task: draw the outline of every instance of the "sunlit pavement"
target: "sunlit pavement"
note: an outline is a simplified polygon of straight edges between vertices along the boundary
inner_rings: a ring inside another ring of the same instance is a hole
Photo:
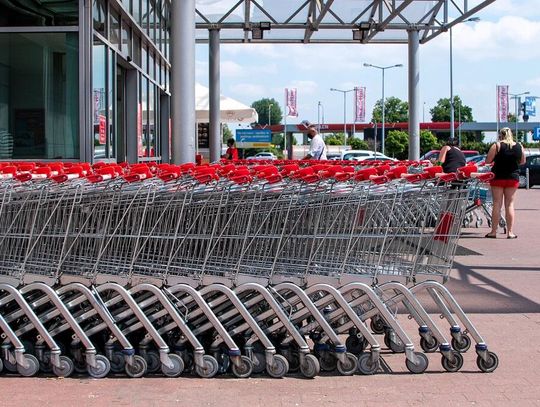
[[[537,343],[540,336],[540,188],[518,191],[516,210],[517,217],[515,231],[519,239],[508,240],[501,234],[498,240],[482,238],[488,231],[487,225],[465,229],[448,287],[456,297],[491,349],[499,355],[500,367],[492,374],[480,373],[476,365],[476,356],[473,349],[464,354],[465,363],[460,373],[446,373],[440,363],[440,353],[429,354],[430,365],[423,375],[411,375],[405,367],[405,355],[383,352],[384,368],[378,375],[345,377],[324,374],[312,380],[295,377],[272,379],[261,376],[249,379],[226,377],[207,380],[188,377],[173,379],[155,377],[138,379],[118,378],[97,379],[79,378],[60,379],[55,377],[23,378],[3,374],[0,378],[0,405],[103,406],[157,406],[168,405],[191,406],[295,406],[299,405],[374,406],[422,405],[451,406],[471,405],[478,406],[540,406],[540,348]],[[417,338],[415,325],[404,316],[399,319],[413,338]]]

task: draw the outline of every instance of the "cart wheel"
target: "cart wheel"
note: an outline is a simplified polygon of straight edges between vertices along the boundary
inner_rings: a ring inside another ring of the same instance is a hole
[[[125,359],[123,354],[119,351],[115,351],[112,355],[110,362],[111,367],[111,371],[114,373],[119,373],[125,370]]]
[[[300,366],[300,371],[304,377],[309,378],[313,378],[319,374],[320,370],[320,365],[318,360],[315,356],[311,354],[307,354],[304,358],[303,362]]]
[[[477,365],[482,372],[489,373],[493,372],[498,366],[499,361],[497,356],[494,352],[488,351],[488,360],[487,362],[479,356],[477,358]]]
[[[476,221],[476,225],[475,223],[476,228],[480,228],[478,227],[482,226],[483,222],[483,219],[482,218],[478,218]]]
[[[284,355],[286,357],[289,364],[289,373],[295,373],[299,371],[300,369],[300,360],[299,355],[297,351],[291,351],[288,358]]]
[[[353,336],[348,336],[345,343],[347,350],[354,354],[361,354],[365,349],[367,345],[367,342],[363,336],[359,337],[356,335],[351,335]]]
[[[320,369],[323,371],[332,372],[330,371],[335,371],[337,366],[337,360],[334,355],[330,352],[325,351],[321,353],[319,360],[320,365]]]
[[[182,373],[184,369],[184,365],[183,361],[181,357],[175,354],[169,354],[170,359],[173,364],[173,365],[172,369],[163,364],[161,365],[161,369],[163,374],[168,377],[179,377]]]
[[[396,342],[392,341],[390,338],[390,333],[393,331],[389,330],[388,330],[386,334],[385,333],[384,341],[386,345],[392,352],[397,353],[402,353],[405,351],[405,347],[401,340],[396,336],[394,335]]]
[[[232,370],[234,375],[239,378],[249,378],[252,373],[253,369],[253,365],[251,359],[250,359],[246,356],[242,355],[241,358],[241,362],[239,366],[232,364]]]
[[[269,375],[274,378],[282,378],[287,374],[289,367],[287,360],[284,356],[280,355],[273,355],[273,365],[267,365],[266,369]]]
[[[17,363],[12,363],[7,359],[3,359],[3,366],[8,372],[15,373],[17,372]]]
[[[408,370],[412,373],[417,374],[423,373],[427,368],[429,363],[429,361],[426,355],[420,352],[414,352],[415,355],[417,360],[417,364],[412,363],[408,358],[406,361],[406,366]]]
[[[203,355],[203,362],[204,366],[195,366],[195,370],[198,375],[203,378],[211,378],[215,376],[218,372],[219,368],[219,364],[215,358],[209,355]]]
[[[52,367],[50,359],[51,354],[50,351],[46,351],[44,352],[43,353],[43,357],[40,361],[39,359],[40,370],[44,373],[51,373],[52,371]]]
[[[460,353],[456,351],[452,351],[452,356],[454,360],[452,361],[443,355],[442,358],[441,362],[444,369],[449,372],[456,372],[460,370],[462,368],[463,364],[463,357]]]
[[[25,361],[28,365],[28,367],[24,367],[21,365],[17,365],[17,372],[21,375],[25,377],[29,377],[34,376],[38,372],[40,368],[40,364],[37,358],[33,355],[29,354],[24,354]]]
[[[133,358],[133,364],[125,364],[125,371],[128,376],[132,378],[139,378],[143,376],[147,371],[147,362],[143,357],[139,355],[135,355]]]
[[[107,376],[110,370],[110,363],[108,359],[102,355],[96,355],[95,358],[96,363],[96,367],[90,366],[92,365],[87,365],[87,370],[90,375],[94,378],[103,378]]]
[[[434,337],[432,335],[431,340],[426,340],[423,336],[420,340],[420,344],[425,353],[432,353],[438,350],[439,344],[438,340]]]
[[[0,373],[3,369],[3,364],[1,358],[0,361]]]
[[[147,366],[147,372],[150,373],[155,373],[159,371],[161,367],[161,363],[160,358],[158,352],[152,350],[147,352],[144,358],[146,362]]]
[[[87,365],[85,361],[80,361],[76,359],[73,359],[74,364],[75,368],[75,372],[80,373],[88,373]]]
[[[253,358],[257,360],[256,361],[252,361],[253,367],[253,373],[258,374],[264,372],[266,369],[266,363],[265,354],[260,352],[253,352]]]
[[[376,361],[376,363],[372,363],[372,355],[369,351],[361,354],[358,359],[358,370],[361,374],[366,375],[372,375],[376,373],[380,366],[379,360]]]
[[[381,317],[376,316],[376,317],[371,318],[370,325],[370,327],[375,334],[383,334],[384,332],[385,324]]]
[[[60,367],[52,366],[52,370],[54,374],[58,377],[68,377],[72,375],[74,371],[75,368],[74,364],[72,360],[66,356],[61,355],[63,356],[60,356]]]
[[[469,349],[471,345],[471,341],[468,335],[464,334],[461,335],[461,340],[459,341],[454,338],[452,338],[451,343],[452,347],[457,351],[464,353],[465,352]]]
[[[337,369],[339,373],[345,376],[349,376],[354,374],[358,368],[358,360],[354,354],[350,353],[346,353],[345,361],[343,362],[339,360],[337,362]]]

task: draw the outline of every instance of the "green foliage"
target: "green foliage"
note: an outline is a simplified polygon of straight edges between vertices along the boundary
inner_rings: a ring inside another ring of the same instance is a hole
[[[344,145],[345,141],[345,139],[343,133],[339,133],[328,136],[324,140],[326,145]]]
[[[438,100],[436,105],[430,110],[433,122],[449,122],[451,115],[450,98],[443,98]],[[471,108],[463,104],[459,96],[455,95],[454,98],[454,120],[464,122],[472,122],[474,121]]]
[[[404,131],[394,130],[389,131],[385,139],[385,148],[387,153],[393,157],[403,159],[407,157],[408,145],[408,133]]]
[[[431,150],[435,149],[439,149],[441,146],[437,139],[430,131],[426,130],[421,130],[420,133],[420,155],[422,155]]]
[[[349,138],[348,143],[351,147],[352,149],[357,150],[367,150],[369,149],[369,145],[366,141],[356,138]]]
[[[486,154],[489,149],[490,145],[482,142],[474,141],[466,141],[462,143],[461,149],[464,150],[475,150],[479,151],[479,154]]]
[[[408,122],[408,102],[402,101],[401,99],[394,97],[390,97],[385,99],[385,122],[389,123],[404,122]],[[375,105],[373,111],[372,116],[372,120],[378,123],[382,123],[382,100],[378,100]]]
[[[507,117],[507,121],[510,123],[514,123],[516,122],[516,118],[515,114],[512,113],[508,113]]]
[[[268,115],[270,110],[270,125],[280,124],[283,118],[281,108],[279,104],[275,99],[271,98],[263,98],[252,103],[251,106],[253,108],[257,111],[259,118],[259,125],[268,125]]]
[[[233,138],[234,138],[234,136],[232,132],[229,128],[227,124],[223,124],[223,128],[222,126],[223,132],[223,143],[226,143],[228,139]]]

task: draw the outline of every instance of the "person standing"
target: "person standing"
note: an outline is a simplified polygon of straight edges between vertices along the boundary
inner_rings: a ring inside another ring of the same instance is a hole
[[[514,141],[512,132],[510,128],[506,127],[499,130],[498,141],[491,146],[488,152],[486,160],[486,164],[493,164],[492,170],[494,177],[490,183],[493,201],[492,217],[491,222],[491,232],[485,235],[486,238],[496,238],[497,230],[501,214],[501,209],[504,201],[505,212],[507,227],[507,239],[513,239],[517,238],[513,230],[515,218],[514,202],[517,189],[519,185],[519,165],[525,164],[525,156],[522,145]]]
[[[307,135],[310,140],[310,149],[307,155],[302,159],[307,160],[311,159],[318,160],[327,160],[326,151],[326,146],[322,137],[318,132],[315,125],[310,125],[308,128]]]
[[[441,163],[444,173],[453,173],[457,172],[457,169],[461,167],[466,165],[466,161],[465,156],[458,146],[458,141],[454,138],[450,138],[445,146],[443,146],[440,152],[438,161]]]

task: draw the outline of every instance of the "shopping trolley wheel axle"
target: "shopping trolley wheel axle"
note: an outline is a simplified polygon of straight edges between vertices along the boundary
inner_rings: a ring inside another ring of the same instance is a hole
[[[423,373],[427,368],[429,363],[429,361],[426,355],[420,352],[414,352],[414,353],[416,360],[416,364],[411,361],[408,358],[406,361],[406,366],[408,370],[412,373],[417,374]]]

